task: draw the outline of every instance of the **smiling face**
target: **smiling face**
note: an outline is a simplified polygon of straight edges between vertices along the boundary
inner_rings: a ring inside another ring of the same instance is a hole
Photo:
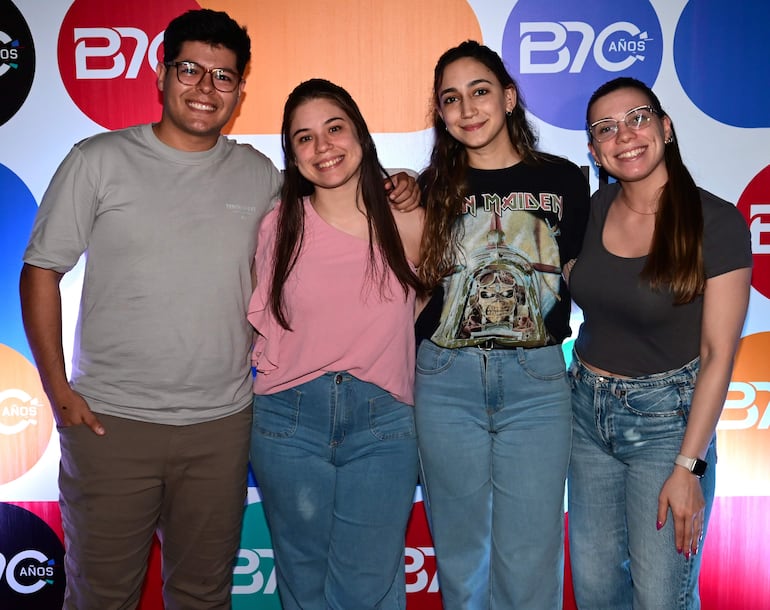
[[[506,114],[514,108],[516,101],[515,91],[512,87],[504,88],[493,72],[479,61],[465,56],[449,64],[445,68],[436,94],[437,98],[438,111],[450,134],[466,148],[470,156],[481,155],[509,154],[513,147],[506,127]]]
[[[289,128],[290,141],[293,155],[300,173],[317,188],[331,189],[347,186],[357,188],[363,156],[362,148],[355,128],[349,116],[333,102],[324,98],[315,98],[300,104],[294,111]]]
[[[158,87],[163,95],[163,112],[161,120],[155,127],[156,135],[166,144],[178,149],[188,151],[198,151],[207,150],[214,146],[222,128],[230,119],[237,105],[245,83],[241,81],[237,88],[232,92],[226,93],[219,91],[213,86],[212,74],[206,74],[197,85],[185,85],[178,81],[176,67],[160,64],[157,69]],[[226,48],[197,41],[186,41],[181,47],[179,56],[174,60],[195,62],[204,69],[221,68],[237,73],[235,53]]]
[[[614,119],[618,121],[618,131],[614,136],[602,142],[593,141],[589,142],[589,149],[595,160],[612,176],[621,182],[634,182],[650,179],[659,184],[665,183],[668,173],[664,162],[665,142],[671,135],[671,122],[668,116],[660,117],[656,115],[641,129],[635,130],[627,126],[623,119],[629,110],[651,104],[651,100],[640,90],[633,88],[622,88],[611,92],[597,99],[590,108],[589,123],[593,123],[602,119]]]

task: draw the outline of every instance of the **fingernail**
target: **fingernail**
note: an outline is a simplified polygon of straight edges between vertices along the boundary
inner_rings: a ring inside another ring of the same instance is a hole
[[[677,552],[678,554],[682,554],[683,550],[682,548],[678,547],[677,548]]]
[[[685,559],[688,560],[689,560],[690,556],[690,551],[686,551],[684,554]]]
[[[661,521],[657,521],[656,524],[656,529],[659,530],[663,527],[663,523]]]

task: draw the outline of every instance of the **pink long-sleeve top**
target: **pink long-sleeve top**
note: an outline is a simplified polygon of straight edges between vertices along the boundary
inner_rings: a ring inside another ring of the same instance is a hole
[[[284,287],[284,301],[291,332],[280,326],[268,306],[278,207],[265,217],[260,228],[255,260],[258,284],[249,304],[248,319],[258,332],[252,358],[258,372],[254,385],[255,394],[271,394],[308,382],[328,372],[348,372],[358,379],[378,385],[402,402],[413,405],[415,354],[414,325],[415,292],[410,289],[407,296],[389,268],[382,273],[383,264],[375,247],[379,271],[373,275],[370,270],[368,242],[332,227],[320,217],[306,198],[304,202],[305,214],[305,234],[299,258]]]

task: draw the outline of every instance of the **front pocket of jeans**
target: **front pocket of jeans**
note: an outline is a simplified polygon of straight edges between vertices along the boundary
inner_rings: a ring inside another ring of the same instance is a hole
[[[625,409],[636,416],[645,417],[679,417],[684,415],[681,394],[676,383],[662,386],[633,389],[623,391],[622,401]]]
[[[369,423],[371,432],[378,440],[386,440],[412,438],[416,436],[413,408],[397,400],[390,394],[386,394],[369,399]]]
[[[430,375],[441,373],[450,367],[453,363],[457,355],[457,350],[452,349],[442,348],[428,341],[423,341],[418,351],[416,362],[416,370],[419,374]]]
[[[271,437],[286,438],[294,435],[297,428],[302,393],[294,388],[270,395],[255,396],[253,405],[253,429],[260,434]]]
[[[567,371],[561,346],[547,346],[549,347],[533,348],[516,352],[516,355],[523,370],[532,378],[541,381],[553,381],[563,379],[567,376]]]

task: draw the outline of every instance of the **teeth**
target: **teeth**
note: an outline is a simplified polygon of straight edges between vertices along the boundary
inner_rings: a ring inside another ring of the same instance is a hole
[[[326,161],[317,164],[320,169],[326,169],[332,167],[336,165],[341,161],[342,157],[337,158]]]
[[[195,102],[189,102],[189,106],[194,109],[206,111],[211,111],[215,110],[213,105]]]
[[[642,154],[645,149],[640,147],[629,151],[627,151],[618,155],[618,158],[622,159],[626,159],[633,158]]]

